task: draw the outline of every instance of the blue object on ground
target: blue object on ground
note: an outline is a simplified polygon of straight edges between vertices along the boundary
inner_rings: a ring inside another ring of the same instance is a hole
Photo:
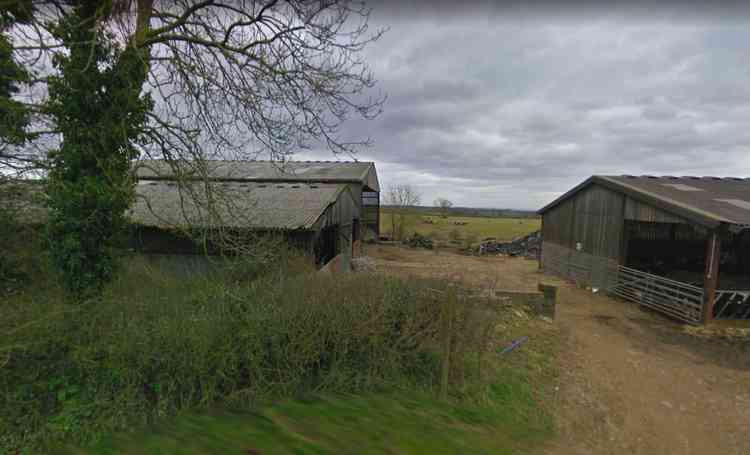
[[[528,336],[524,336],[514,341],[509,345],[507,346],[499,353],[504,354],[510,352],[520,346],[525,342],[528,340]]]

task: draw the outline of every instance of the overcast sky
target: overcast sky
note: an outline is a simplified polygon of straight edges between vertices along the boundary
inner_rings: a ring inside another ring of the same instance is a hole
[[[405,182],[417,186],[426,205],[443,196],[462,206],[537,209],[592,174],[622,174],[750,176],[750,15],[737,9],[702,10],[673,7],[603,10],[584,7],[519,9],[506,3],[488,8],[477,4],[467,9],[435,6],[427,9],[427,1],[409,5],[375,4],[371,25],[390,27],[384,38],[367,48],[366,55],[388,99],[383,114],[375,121],[350,123],[346,134],[371,136],[375,146],[359,154],[358,159],[376,161],[382,186]]]

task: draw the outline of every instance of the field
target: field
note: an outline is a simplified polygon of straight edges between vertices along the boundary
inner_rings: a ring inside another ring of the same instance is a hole
[[[476,243],[486,238],[492,237],[501,241],[507,241],[531,233],[541,228],[541,220],[537,218],[518,218],[451,216],[444,217],[438,214],[425,214],[412,212],[405,214],[405,231],[407,236],[416,233],[431,237],[442,245],[463,246]],[[391,235],[393,210],[387,209],[381,210],[381,234]]]

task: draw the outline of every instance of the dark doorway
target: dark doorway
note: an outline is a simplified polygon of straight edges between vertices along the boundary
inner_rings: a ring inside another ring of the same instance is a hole
[[[361,239],[361,227],[359,219],[354,219],[352,225],[352,255],[355,256],[358,254],[358,250]]]
[[[336,256],[339,250],[338,246],[339,232],[338,226],[332,226],[323,229],[320,234],[315,245],[315,251],[316,261],[318,265],[324,265]]]

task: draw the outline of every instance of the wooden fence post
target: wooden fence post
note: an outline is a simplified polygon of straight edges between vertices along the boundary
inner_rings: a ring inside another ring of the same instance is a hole
[[[444,400],[448,400],[448,390],[450,370],[452,343],[453,308],[455,299],[453,294],[451,293],[446,295],[447,298],[444,306],[442,326],[443,356],[442,363],[442,372],[440,394],[440,399]]]
[[[713,319],[713,309],[715,301],[716,291],[718,280],[719,266],[720,262],[721,240],[717,232],[713,231],[708,237],[706,254],[704,284],[704,309],[703,320],[704,324],[710,323]]]
[[[542,306],[539,310],[540,314],[554,319],[555,315],[557,287],[540,283],[538,285],[538,290],[543,293],[544,298]]]

